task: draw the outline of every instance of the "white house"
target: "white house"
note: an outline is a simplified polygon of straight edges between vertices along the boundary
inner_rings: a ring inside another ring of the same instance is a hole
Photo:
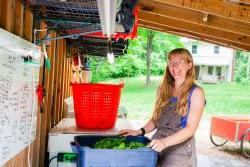
[[[232,49],[204,42],[191,40],[187,40],[183,41],[186,48],[192,53],[194,61],[196,72],[196,79],[205,82],[209,82],[216,83],[220,81],[230,82],[233,80],[234,62],[234,49]]]

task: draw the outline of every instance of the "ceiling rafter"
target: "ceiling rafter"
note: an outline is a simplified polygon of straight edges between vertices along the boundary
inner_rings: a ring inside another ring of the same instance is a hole
[[[239,20],[243,21],[247,23],[250,23],[250,8],[249,1],[242,1],[242,3],[232,3],[232,1],[228,0],[153,0],[150,2],[159,2],[176,6],[203,12],[214,15],[225,17],[230,19]]]
[[[243,44],[237,43],[230,41],[218,38],[215,36],[210,36],[199,34],[195,32],[190,32],[186,30],[175,28],[172,27],[167,25],[163,25],[153,22],[151,22],[139,19],[139,24],[142,28],[143,27],[167,33],[172,34],[183,36],[185,37],[203,41],[212,43],[227,47],[231,47],[232,48],[246,50],[244,51],[250,50],[250,45]]]
[[[147,11],[164,16],[170,17],[177,20],[184,21],[182,20],[192,23],[218,29],[223,30],[234,33],[250,36],[250,24],[243,22],[230,19],[213,15],[205,14],[199,11],[190,10],[190,9],[181,8],[171,5],[165,4],[161,2],[153,2],[146,0],[142,0],[139,2],[140,8],[140,10],[145,11]],[[206,18],[205,16],[207,16],[207,21],[205,20],[206,21],[202,20]]]
[[[217,39],[222,39],[226,41],[230,41],[236,43],[237,43],[248,46],[250,43],[250,38],[246,36],[224,31],[200,25],[193,24],[189,22],[185,21],[181,21],[181,22],[172,18],[167,17],[156,14],[149,12],[141,11],[140,9],[139,14],[139,20],[142,20],[150,22],[159,24],[160,25],[166,25],[173,28],[179,29],[198,34],[203,35],[214,37],[219,38]]]

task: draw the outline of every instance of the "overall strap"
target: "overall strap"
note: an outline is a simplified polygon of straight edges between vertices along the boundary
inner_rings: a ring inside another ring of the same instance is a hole
[[[181,118],[181,127],[184,128],[186,127],[188,114],[189,114],[191,103],[191,97],[193,92],[196,87],[199,87],[195,84],[194,84],[189,91],[188,100],[188,110],[186,115],[182,117]]]
[[[189,114],[191,103],[191,97],[194,90],[194,89],[198,87],[196,84],[194,84],[189,91],[188,100],[188,107],[187,116]]]

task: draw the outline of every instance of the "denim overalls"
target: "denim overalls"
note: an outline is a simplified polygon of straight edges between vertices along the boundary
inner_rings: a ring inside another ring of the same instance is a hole
[[[193,85],[189,92],[188,99],[188,110],[187,114],[183,117],[177,113],[175,112],[177,103],[177,98],[175,97],[171,97],[169,105],[163,107],[159,117],[155,122],[157,129],[156,133],[153,135],[152,139],[160,139],[169,136],[178,131],[186,126],[186,122],[190,107],[191,101],[191,96],[193,91],[197,86],[198,85]],[[197,167],[196,154],[194,137],[191,137],[191,138],[184,142],[177,145],[172,146],[165,149],[159,154],[159,162],[158,166],[161,167]]]

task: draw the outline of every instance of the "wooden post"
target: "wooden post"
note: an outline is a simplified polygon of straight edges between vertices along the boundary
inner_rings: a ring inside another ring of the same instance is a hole
[[[28,8],[26,8],[24,14],[25,12],[24,17],[24,26],[25,24],[24,38],[29,41],[32,41],[33,33],[33,15],[30,9]]]
[[[24,24],[23,26],[24,20],[24,8],[23,4],[19,1],[16,1],[16,8],[14,23],[15,23],[14,28],[14,33],[19,36],[22,37],[23,37],[23,30]]]

